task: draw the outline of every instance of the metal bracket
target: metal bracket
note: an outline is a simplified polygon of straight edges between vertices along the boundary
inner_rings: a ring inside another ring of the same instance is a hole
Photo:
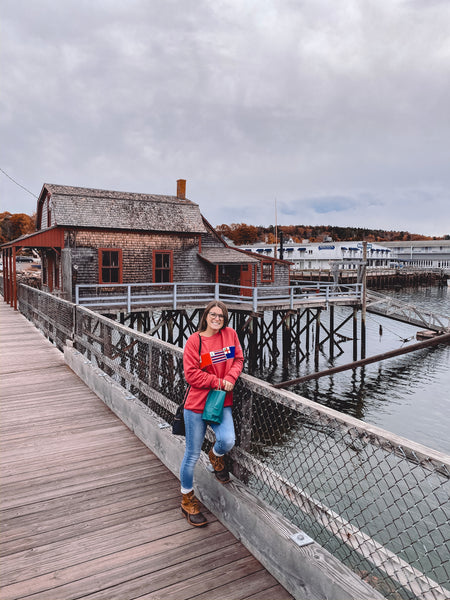
[[[307,535],[307,534],[302,531],[299,531],[299,532],[295,534],[290,536],[290,537],[299,547],[307,545],[314,543],[314,540]]]

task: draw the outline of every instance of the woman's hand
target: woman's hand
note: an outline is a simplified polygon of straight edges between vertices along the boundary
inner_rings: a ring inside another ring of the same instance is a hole
[[[233,390],[234,388],[234,384],[230,382],[225,379],[223,379],[222,382],[223,389],[227,392],[229,392]]]

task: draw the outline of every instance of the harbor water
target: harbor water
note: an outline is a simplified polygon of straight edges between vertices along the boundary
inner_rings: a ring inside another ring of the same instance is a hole
[[[292,386],[289,389],[309,399],[439,451],[450,454],[450,345],[440,345],[406,354],[368,365]],[[403,347],[417,342],[416,333],[422,329],[368,312],[366,323],[366,353],[367,357]],[[450,318],[450,286],[430,287],[405,289],[398,291],[382,291],[401,301]],[[288,369],[278,368],[271,372],[261,372],[259,376],[274,383],[303,376],[315,371],[312,355],[297,367],[292,363]],[[351,362],[353,358],[353,341],[341,342],[342,353],[330,360],[327,346],[319,358],[319,371]],[[335,307],[335,325],[343,321],[351,309],[344,307]],[[339,332],[350,338],[352,334],[352,320]],[[323,312],[323,321],[326,325],[327,313]]]

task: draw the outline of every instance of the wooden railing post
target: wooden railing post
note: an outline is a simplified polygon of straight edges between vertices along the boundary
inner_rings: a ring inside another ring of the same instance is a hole
[[[177,306],[177,285],[175,282],[173,285],[173,309],[176,310]]]
[[[258,288],[254,286],[252,294],[253,298],[253,310],[256,314],[257,311],[258,301]]]

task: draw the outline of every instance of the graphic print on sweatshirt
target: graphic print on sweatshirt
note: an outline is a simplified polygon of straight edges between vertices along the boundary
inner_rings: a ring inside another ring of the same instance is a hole
[[[222,349],[214,351],[207,353],[202,353],[200,363],[200,368],[203,368],[207,366],[224,362],[235,357],[235,346],[229,346]]]

